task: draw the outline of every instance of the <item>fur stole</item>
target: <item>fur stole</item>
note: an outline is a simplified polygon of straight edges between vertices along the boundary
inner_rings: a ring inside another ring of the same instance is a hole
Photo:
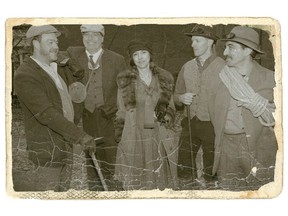
[[[167,71],[158,67],[152,63],[150,65],[150,69],[153,75],[157,76],[159,82],[160,90],[160,96],[154,111],[156,115],[158,121],[166,126],[166,127],[171,128],[174,123],[175,111],[171,108],[169,106],[170,101],[173,94],[174,83],[174,79],[172,75]],[[124,103],[124,105],[127,111],[136,107],[136,98],[135,91],[136,81],[138,74],[136,67],[135,67],[130,70],[126,70],[118,74],[117,79],[118,88],[121,90]],[[121,128],[124,123],[124,119],[115,119],[115,128]]]
[[[158,121],[166,127],[172,129],[174,126],[175,115],[175,111],[171,108],[169,106],[170,101],[173,94],[174,82],[173,76],[169,72],[158,67],[152,63],[149,65],[153,75],[156,75],[158,79],[161,91],[160,92],[160,96],[154,111],[156,115]],[[136,94],[135,96],[136,81],[138,74],[136,67],[130,70],[126,70],[119,73],[116,80],[118,87],[122,94],[122,96],[126,110],[128,111],[136,107]],[[121,140],[125,120],[117,117],[114,121],[115,139],[117,143]]]
[[[135,108],[136,104],[135,90],[135,86],[138,73],[137,69],[136,68],[132,68],[132,70],[126,70],[118,74],[117,79],[118,88],[121,90],[125,107],[127,111],[133,108]],[[172,75],[167,71],[158,67],[155,64],[151,63],[150,68],[152,72],[152,74],[157,76],[160,86],[161,91],[160,93],[160,97],[158,101],[158,103],[162,104],[166,104],[168,105],[173,94],[174,80]]]

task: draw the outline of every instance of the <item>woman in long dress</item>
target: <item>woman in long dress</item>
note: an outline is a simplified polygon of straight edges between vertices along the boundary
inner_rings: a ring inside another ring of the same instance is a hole
[[[117,78],[118,88],[118,111],[116,115],[116,136],[119,142],[115,170],[115,178],[123,183],[124,190],[144,190],[172,188],[176,186],[175,178],[175,173],[172,168],[174,163],[167,159],[172,155],[176,154],[177,145],[174,141],[173,125],[175,112],[173,109],[172,97],[174,81],[173,76],[168,72],[156,66],[152,61],[152,50],[150,44],[144,41],[134,40],[129,43],[128,49],[131,59],[131,70],[120,72]]]

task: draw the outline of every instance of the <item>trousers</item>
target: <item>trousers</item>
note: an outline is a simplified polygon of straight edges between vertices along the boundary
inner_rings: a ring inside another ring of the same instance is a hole
[[[194,178],[198,178],[197,177],[196,156],[201,146],[202,147],[203,153],[203,176],[207,182],[213,179],[212,173],[212,169],[214,160],[214,142],[215,136],[213,126],[210,121],[200,121],[195,115],[190,121],[191,127],[191,131],[189,131],[188,122],[187,118],[183,119],[182,124],[183,129],[180,137],[179,144],[178,163],[178,167],[177,171],[179,179],[183,179],[193,181],[192,174],[193,172]],[[189,137],[189,133],[193,134],[192,135],[192,151],[191,148]],[[191,151],[193,155],[193,166],[192,168]]]
[[[94,112],[92,113],[85,109],[84,108],[83,115],[83,128],[85,132],[94,137],[104,137],[104,143],[100,144],[101,145],[96,146],[96,154],[95,156],[100,166],[103,175],[106,180],[106,184],[112,190],[117,190],[118,182],[113,181],[113,177],[115,169],[115,165],[117,149],[117,144],[115,141],[114,125],[113,121],[113,117],[109,119],[105,118],[101,109],[95,108]],[[90,156],[87,151],[85,154],[86,158],[87,173],[88,183],[89,190],[96,191],[100,191],[104,189],[100,181],[99,177],[97,172]]]

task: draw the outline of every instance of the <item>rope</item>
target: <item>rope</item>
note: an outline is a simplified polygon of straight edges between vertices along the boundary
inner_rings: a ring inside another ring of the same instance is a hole
[[[271,110],[267,107],[269,103],[267,99],[255,92],[252,88],[236,70],[236,69],[225,66],[219,75],[221,79],[225,85],[228,89],[232,97],[237,100],[241,102],[240,104],[251,111],[254,117],[258,118],[262,125],[270,127],[275,125],[275,121],[272,112],[272,108]]]

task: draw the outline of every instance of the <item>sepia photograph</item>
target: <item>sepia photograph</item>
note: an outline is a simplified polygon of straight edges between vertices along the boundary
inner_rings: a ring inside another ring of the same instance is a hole
[[[280,26],[273,18],[239,18],[117,19],[71,19],[11,18],[6,21],[6,96],[6,109],[9,117],[6,122],[7,148],[7,192],[18,198],[55,199],[107,199],[146,198],[274,198],[282,191],[283,150],[282,111],[282,80]]]

